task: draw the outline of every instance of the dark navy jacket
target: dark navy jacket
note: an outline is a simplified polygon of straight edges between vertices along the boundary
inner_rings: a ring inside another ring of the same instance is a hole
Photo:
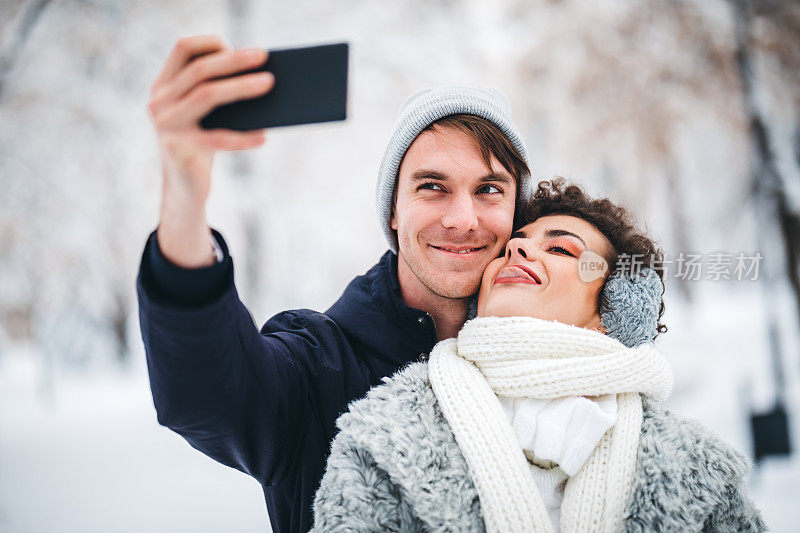
[[[258,329],[238,296],[233,280],[233,264],[221,234],[213,231],[225,254],[224,261],[208,268],[180,269],[161,254],[153,231],[144,249],[137,282],[140,323],[158,422],[182,435],[192,446],[216,460],[253,476],[262,485],[273,530],[277,533],[307,531],[313,524],[312,508],[314,495],[322,476],[337,417],[346,410],[347,404],[407,363],[428,353],[436,342],[435,326],[427,313],[406,306],[400,297],[396,256],[389,251],[365,275],[354,278],[340,298],[325,314],[305,309],[279,313]]]

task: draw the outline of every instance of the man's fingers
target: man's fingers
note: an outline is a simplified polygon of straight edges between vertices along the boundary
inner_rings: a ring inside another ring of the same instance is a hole
[[[247,49],[232,51],[219,51],[193,61],[162,86],[153,96],[152,101],[157,106],[180,98],[201,82],[230,75],[263,65],[267,58],[267,51],[262,49]]]
[[[250,149],[263,144],[265,137],[264,130],[259,130],[247,132],[236,132],[225,129],[215,129],[211,130],[200,130],[195,133],[191,134],[192,141],[204,148],[211,150],[243,150]]]
[[[182,69],[189,61],[197,56],[221,50],[230,48],[228,44],[220,37],[216,35],[197,35],[182,38],[177,41],[161,72],[153,84],[153,90],[174,77],[176,73]]]
[[[174,124],[182,124],[195,123],[217,106],[240,100],[254,98],[262,95],[269,91],[274,86],[275,80],[273,74],[266,72],[258,72],[221,80],[205,82],[196,87],[174,105],[169,117],[165,117],[161,119]]]

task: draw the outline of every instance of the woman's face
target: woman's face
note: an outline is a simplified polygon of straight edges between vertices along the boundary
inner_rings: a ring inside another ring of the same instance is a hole
[[[513,234],[506,247],[504,255],[492,261],[484,272],[478,300],[478,316],[525,316],[557,321],[582,327],[602,330],[596,302],[608,270],[602,270],[602,274],[587,275],[587,261],[604,264],[603,258],[611,256],[612,246],[606,237],[592,224],[582,219],[566,215],[548,215],[540,218]],[[579,270],[579,263],[583,263],[583,275]]]

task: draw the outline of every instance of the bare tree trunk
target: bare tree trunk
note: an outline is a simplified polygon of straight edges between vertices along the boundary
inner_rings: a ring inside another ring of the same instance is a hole
[[[115,290],[114,299],[113,315],[111,319],[111,324],[117,347],[117,358],[119,363],[127,363],[129,358],[128,343],[128,332],[127,328],[129,304],[126,294],[119,290]]]
[[[689,238],[686,230],[688,225],[686,214],[684,209],[685,203],[679,178],[674,161],[672,161],[667,165],[666,176],[666,180],[668,191],[668,200],[673,230],[674,239],[677,249],[681,251],[690,249],[689,242]],[[676,285],[682,296],[688,301],[692,301],[692,294],[690,290],[690,284],[682,277],[678,277]]]
[[[795,300],[797,317],[800,321],[800,278],[798,274],[798,260],[800,256],[800,218],[791,209],[781,177],[775,163],[768,130],[756,103],[749,40],[750,23],[752,16],[751,0],[735,0],[734,7],[736,21],[737,61],[746,113],[749,120],[751,138],[755,160],[753,164],[752,189],[757,211],[761,214],[759,233],[765,235],[764,222],[771,220],[774,227],[779,231],[785,260],[785,272]],[[773,306],[767,304],[771,354],[777,399],[779,403],[783,400],[784,390],[781,347],[777,313]],[[770,275],[764,275],[766,297],[771,301],[776,290]]]
[[[0,51],[0,101],[4,92],[3,90],[8,77],[18,57],[34,27],[41,17],[50,0],[31,0],[22,8],[24,11],[16,28],[13,28],[13,35],[8,46],[5,50]]]

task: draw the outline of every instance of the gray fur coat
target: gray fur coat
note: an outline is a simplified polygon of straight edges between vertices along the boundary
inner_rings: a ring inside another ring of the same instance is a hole
[[[383,384],[370,390],[366,397],[351,404],[349,411],[337,419],[339,433],[333,442],[325,473],[314,502],[315,525],[313,531],[439,531],[484,531],[480,502],[465,461],[438,404],[429,382],[427,363],[414,363],[404,368]],[[747,459],[693,422],[678,417],[644,402],[643,424],[632,496],[624,526],[624,531],[764,531],[765,527],[759,512],[746,495],[742,479],[751,467]]]

